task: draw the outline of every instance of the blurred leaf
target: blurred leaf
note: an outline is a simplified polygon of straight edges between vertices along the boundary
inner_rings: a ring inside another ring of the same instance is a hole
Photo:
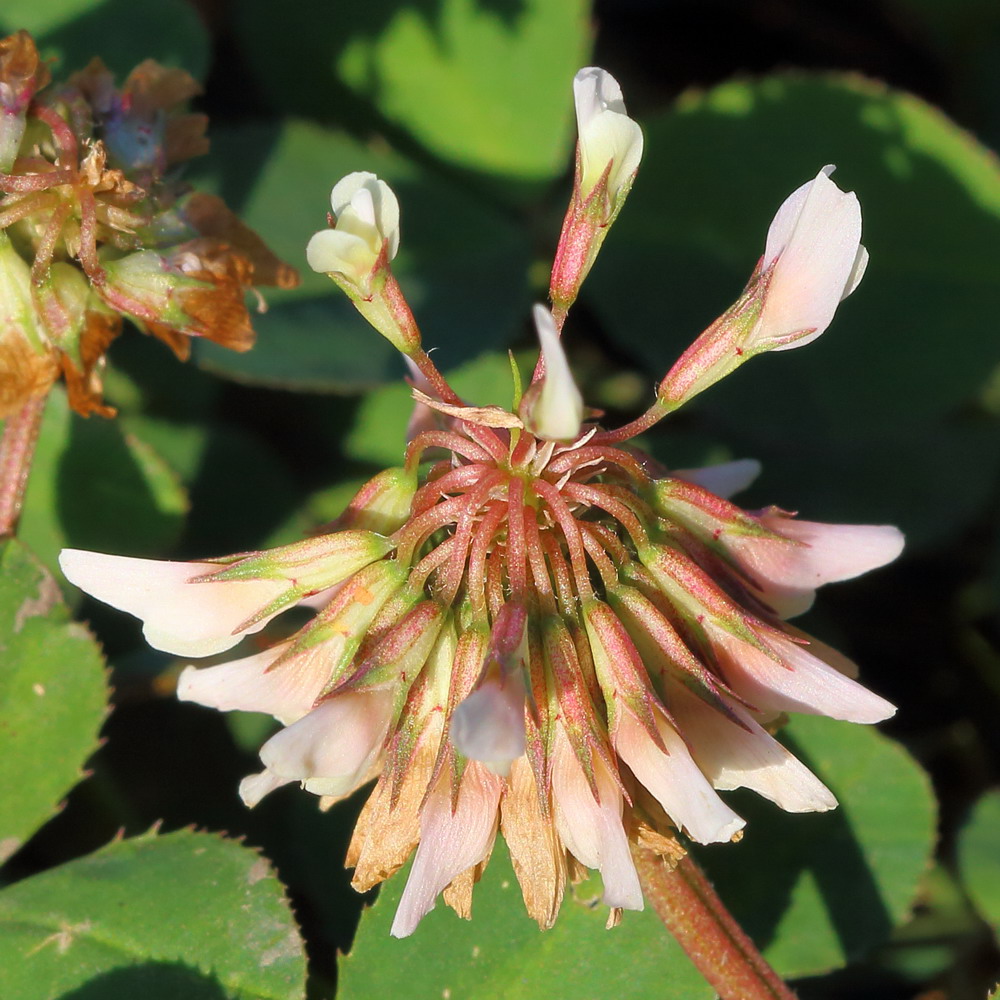
[[[617,1000],[709,1000],[714,994],[651,910],[625,913],[620,926],[606,931],[607,908],[599,903],[600,889],[594,882],[582,883],[564,903],[556,925],[543,933],[525,913],[522,898],[503,843],[499,839],[486,872],[474,892],[472,921],[462,921],[440,902],[409,939],[396,940],[388,934],[409,868],[403,870],[384,887],[374,905],[363,914],[352,952],[340,962],[340,1000],[378,1000],[400,995],[415,1000],[439,1000],[442,996],[473,1000],[587,997],[613,997]]]
[[[449,162],[484,173],[528,181],[547,180],[566,172],[571,154],[572,76],[589,59],[589,0],[372,0],[364,5],[332,6],[319,0],[302,0],[281,10],[280,27],[284,43],[278,52],[273,45],[275,19],[273,4],[255,0],[240,5],[244,38],[259,72],[260,84],[274,97],[275,105],[325,117],[338,111],[329,96],[337,78],[387,119],[405,130],[432,153]]]
[[[830,332],[808,348],[759,360],[708,392],[692,409],[715,424],[735,450],[763,460],[770,499],[810,517],[898,522],[918,543],[941,539],[981,506],[994,481],[1000,455],[996,423],[963,415],[1000,359],[1000,342],[990,321],[1000,289],[1000,170],[992,156],[935,109],[914,97],[856,78],[775,77],[753,83],[735,82],[683,98],[672,113],[646,123],[647,149],[636,186],[592,275],[587,294],[615,335],[660,376],[694,337],[735,299],[763,249],[768,223],[784,197],[830,161],[840,164],[835,180],[860,196],[871,263],[860,290],[842,306]]]
[[[302,942],[278,881],[266,859],[232,841],[210,834],[181,831],[162,836],[147,835],[113,843],[96,853],[16,883],[0,893],[0,995],[21,1000],[109,1000],[113,998],[159,1000],[302,1000],[305,970]]]
[[[7,859],[56,810],[61,799],[82,776],[82,767],[98,744],[98,733],[107,708],[103,658],[96,642],[82,625],[71,622],[54,579],[17,540],[8,540],[0,550],[0,742],[0,861]]]
[[[292,123],[275,139],[266,126],[249,126],[213,135],[214,165],[264,163],[240,214],[267,239],[275,252],[302,270],[302,285],[294,291],[267,291],[269,309],[254,320],[260,338],[253,351],[239,356],[209,343],[196,344],[200,364],[237,380],[304,391],[356,391],[402,375],[403,365],[396,350],[366,323],[329,279],[310,270],[303,259],[308,238],[325,224],[331,186],[341,177],[354,170],[371,170],[391,183],[401,203],[402,243],[393,268],[423,331],[425,349],[439,348],[437,364],[450,368],[489,348],[506,344],[526,314],[529,247],[522,231],[453,186],[392,153],[369,149],[340,134],[302,123]],[[234,202],[232,190],[247,186],[247,177],[233,174],[215,180]]]
[[[984,795],[976,804],[961,834],[958,851],[959,865],[965,888],[982,915],[996,930],[1000,930],[1000,855],[997,850],[1000,839],[1000,790],[993,790]]]
[[[70,412],[62,389],[51,392],[30,476],[19,535],[55,573],[58,550],[67,546],[146,556],[161,554],[179,536],[188,507],[187,495],[173,470],[142,439],[124,429],[122,423],[94,417],[84,419]]]
[[[381,466],[402,464],[405,447],[407,427],[414,405],[410,386],[400,378],[396,382],[369,393],[360,404],[355,425],[347,436],[344,445],[346,453],[353,458]],[[508,357],[498,352],[484,355],[445,374],[459,396],[478,406],[497,405],[509,410],[513,395],[513,382]]]
[[[107,0],[95,4],[93,0],[5,0],[0,16],[0,34],[8,34],[23,27],[33,34],[43,56],[58,58],[54,77],[61,79],[71,72],[82,69],[97,55],[121,78],[143,59],[152,58],[168,66],[181,66],[197,78],[203,78],[208,66],[209,53],[208,38],[194,6],[184,0],[159,0],[151,4],[136,4],[126,0]]]
[[[980,920],[955,876],[943,865],[936,863],[922,880],[918,904],[911,919],[897,928],[888,944],[879,950],[877,961],[880,967],[902,974],[911,982],[918,983],[943,974],[956,962],[956,955],[965,953],[964,958],[970,968],[976,963],[972,953],[981,938]]]
[[[827,784],[840,801],[837,809],[827,814],[791,815],[747,792],[728,797],[734,809],[748,820],[741,843],[699,848],[697,854],[733,914],[779,972],[788,979],[840,968],[888,938],[893,928],[907,917],[935,849],[935,802],[927,776],[900,746],[873,729],[819,717],[797,716],[782,732],[782,741]]]
[[[1000,138],[1000,78],[996,72],[1000,51],[1000,7],[992,0],[955,0],[944,5],[937,0],[889,0],[886,11],[906,24],[906,33],[934,55],[944,72],[948,90],[948,105],[961,121],[974,123],[979,135],[994,146]]]

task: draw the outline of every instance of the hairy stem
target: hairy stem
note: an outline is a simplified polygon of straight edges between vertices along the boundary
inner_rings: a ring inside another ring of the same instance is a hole
[[[651,851],[635,846],[633,855],[645,897],[652,905],[659,917],[722,1000],[795,1000],[795,996],[773,970],[726,908],[696,862],[688,855],[673,867]]]
[[[13,536],[20,513],[47,396],[42,396],[30,400],[16,413],[7,419],[0,442],[0,538]]]

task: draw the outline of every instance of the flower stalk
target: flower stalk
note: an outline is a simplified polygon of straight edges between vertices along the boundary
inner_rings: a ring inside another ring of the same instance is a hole
[[[689,854],[674,864],[646,848],[634,846],[633,857],[645,897],[664,924],[722,1000],[795,1000],[795,995],[774,971],[730,913],[699,866]]]
[[[0,539],[13,536],[21,512],[24,494],[30,473],[32,459],[40,430],[47,397],[43,396],[30,399],[19,411],[6,420],[0,442]]]

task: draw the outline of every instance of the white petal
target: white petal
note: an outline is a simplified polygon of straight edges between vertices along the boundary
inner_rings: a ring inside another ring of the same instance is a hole
[[[698,843],[704,844],[730,841],[735,833],[745,826],[745,822],[721,800],[693,759],[684,741],[665,719],[656,718],[657,728],[668,752],[664,754],[637,720],[628,711],[623,711],[615,739],[616,750],[638,779],[662,806],[672,821]]]
[[[307,262],[312,269],[320,273],[335,273],[342,274],[359,284],[367,278],[375,264],[377,258],[368,242],[357,234],[336,229],[326,229],[313,234],[306,247]]]
[[[585,67],[578,71],[573,82],[575,106],[579,131],[583,131],[598,114],[609,109],[622,114],[626,113],[622,92],[619,84],[611,74],[598,67]]]
[[[340,224],[345,215],[349,213],[365,225],[373,229],[377,229],[374,199],[371,191],[368,186],[362,186],[354,193],[349,204],[338,217],[338,228],[341,228]]]
[[[609,177],[607,187],[613,201],[619,190],[638,169],[643,149],[643,136],[638,124],[627,116],[620,86],[610,74],[596,67],[588,67],[578,72],[574,80],[574,89],[582,170],[581,187],[583,196],[587,197],[611,162],[613,164]]]
[[[761,463],[754,459],[741,459],[697,469],[674,470],[672,474],[679,478],[703,487],[721,498],[727,499],[747,488],[754,482],[761,472]]]
[[[389,690],[361,693],[349,692],[335,696],[311,711],[307,715],[266,742],[259,753],[268,770],[281,777],[305,781],[324,779],[322,795],[344,795],[363,784],[374,760],[381,753],[391,716],[392,694]]]
[[[280,580],[254,580],[190,583],[191,579],[223,569],[218,563],[159,561],[117,556],[65,548],[60,555],[60,566],[69,581],[99,600],[143,620],[145,638],[155,648],[182,656],[201,657],[221,652],[234,646],[244,635],[259,631],[278,611],[238,634],[234,634],[241,624],[289,590],[289,582]]]
[[[398,200],[390,187],[384,181],[378,180],[374,197],[377,225],[388,245],[388,256],[390,260],[396,256],[400,237],[400,216]]]
[[[783,746],[763,729],[738,705],[729,706],[748,728],[744,729],[678,685],[675,696],[671,698],[671,707],[690,744],[695,760],[716,789],[729,790],[743,787],[751,789],[789,812],[826,811],[836,807],[837,800],[821,781]]]
[[[769,228],[764,255],[764,263],[767,267],[775,260],[790,240],[804,205],[812,189],[815,179],[804,183],[785,199],[775,215]],[[829,178],[835,170],[834,165],[825,165],[819,174]]]
[[[777,257],[757,326],[750,339],[751,344],[760,344],[807,329],[814,330],[811,334],[791,343],[772,347],[781,350],[804,345],[819,336],[828,326],[850,283],[857,278],[861,229],[860,207],[855,194],[842,192],[829,178],[825,167],[804,191],[801,187],[783,204],[772,223],[765,251],[765,267]]]
[[[574,380],[562,347],[557,327],[549,310],[539,304],[533,307],[533,316],[538,334],[545,366],[545,374],[540,392],[531,410],[530,417],[533,431],[537,436],[549,440],[574,440],[579,434],[584,412],[584,406],[581,394]]]
[[[331,193],[331,207],[340,227],[339,222],[346,209],[353,204],[359,191],[364,189],[367,201],[362,215],[388,244],[388,255],[390,259],[395,257],[399,242],[399,207],[397,197],[388,185],[371,172],[356,172],[346,176],[335,185]]]
[[[456,808],[452,811],[448,774],[442,775],[421,811],[421,839],[390,932],[393,937],[402,938],[412,933],[423,916],[434,907],[438,894],[458,875],[482,861],[491,848],[496,832],[502,782],[475,763],[471,763],[462,778]]]
[[[358,190],[376,183],[378,179],[374,173],[363,171],[356,171],[345,176],[335,184],[331,192],[331,206],[334,216],[338,217],[351,202]]]
[[[604,887],[603,901],[609,906],[637,910],[643,909],[642,894],[621,820],[623,804],[621,792],[601,761],[595,757],[593,765],[601,802],[596,801],[580,765],[575,757],[564,734],[560,733],[557,738],[552,771],[552,791],[557,832],[567,848],[584,866],[600,870]]]
[[[177,687],[178,700],[195,702],[222,711],[238,710],[270,714],[286,725],[296,721],[308,713],[328,680],[329,673],[322,647],[307,651],[270,670],[271,666],[291,644],[286,642],[249,657],[205,668],[187,666],[180,675]]]
[[[846,298],[857,288],[867,269],[869,259],[869,255],[867,249],[863,245],[859,245],[858,250],[852,270],[842,295],[842,300]]]
[[[274,790],[289,783],[295,779],[280,777],[265,769],[262,773],[246,776],[239,784],[239,795],[246,806],[251,809],[258,804],[261,799]]]

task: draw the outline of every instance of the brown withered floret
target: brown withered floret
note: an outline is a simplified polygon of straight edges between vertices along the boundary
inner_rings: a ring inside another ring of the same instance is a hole
[[[44,344],[28,344],[21,333],[0,330],[0,405],[5,413],[46,392],[61,372],[74,410],[82,414],[114,415],[101,398],[100,372],[107,347],[120,331],[122,316],[167,343],[180,359],[190,357],[190,337],[203,337],[240,352],[250,348],[255,338],[245,296],[259,285],[296,286],[298,273],[280,259],[214,195],[197,193],[177,179],[177,164],[208,151],[206,115],[186,111],[185,104],[202,89],[187,72],[146,60],[133,69],[120,87],[99,58],[55,87],[30,35],[23,31],[0,41],[0,110],[5,115],[0,137],[0,230],[30,269],[35,325]],[[148,264],[153,250],[160,270],[147,271],[148,284],[133,280]]]
[[[50,81],[50,74],[47,65],[41,61],[33,40],[28,32],[22,29],[14,34],[0,40],[0,106],[14,113],[26,106],[35,93],[45,87]]]

